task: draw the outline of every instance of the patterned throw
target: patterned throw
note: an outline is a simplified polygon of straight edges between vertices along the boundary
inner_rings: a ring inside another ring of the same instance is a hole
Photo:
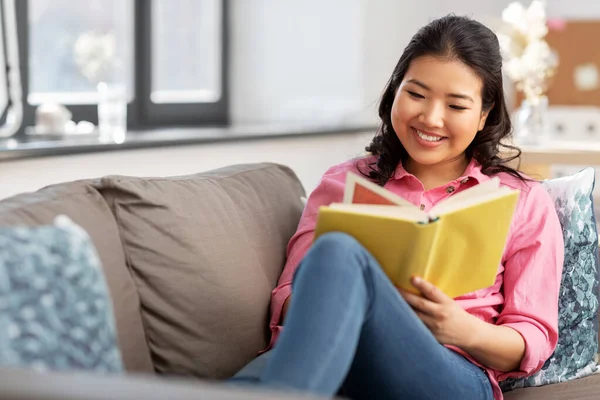
[[[559,302],[559,338],[556,350],[539,372],[527,378],[511,379],[501,382],[500,386],[505,391],[523,387],[538,386],[577,379],[598,372],[595,357],[598,350],[598,294],[599,274],[598,251],[598,236],[593,207],[594,168],[587,168],[574,175],[545,181],[543,185],[554,200],[557,212],[562,226],[565,245],[565,260]]]
[[[53,226],[0,228],[0,365],[29,367],[41,370],[88,370],[102,372],[119,372],[123,370],[120,352],[118,348],[112,306],[98,257],[87,233],[66,217],[60,215]]]

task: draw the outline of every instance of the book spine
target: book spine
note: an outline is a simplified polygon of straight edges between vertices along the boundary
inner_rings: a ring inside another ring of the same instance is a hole
[[[431,242],[430,251],[428,254],[427,261],[424,270],[424,274],[423,279],[430,282],[432,278],[432,273],[434,269],[434,262],[439,259],[437,254],[440,250],[439,245],[441,235],[443,231],[444,220],[439,217],[430,217],[429,223],[434,224],[435,228],[433,237]]]

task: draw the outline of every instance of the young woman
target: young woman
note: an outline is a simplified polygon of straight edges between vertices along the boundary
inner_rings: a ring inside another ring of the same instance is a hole
[[[464,17],[449,16],[434,21],[419,30],[407,46],[391,76],[380,102],[381,128],[368,147],[369,156],[329,168],[308,200],[297,231],[288,244],[288,259],[278,286],[272,293],[271,349],[238,374],[237,379],[254,374],[258,385],[331,396],[340,393],[354,399],[502,399],[498,381],[511,377],[521,377],[535,373],[552,353],[557,342],[557,307],[563,260],[562,232],[552,201],[542,187],[509,167],[500,154],[501,142],[512,133],[504,98],[499,47],[496,35],[482,24]],[[520,197],[494,286],[453,299],[417,276],[413,281],[421,296],[397,290],[383,273],[375,259],[352,237],[339,233],[326,234],[312,244],[318,206],[342,200],[345,177],[349,171],[360,173],[426,210],[446,198],[497,175],[503,185],[520,190]]]

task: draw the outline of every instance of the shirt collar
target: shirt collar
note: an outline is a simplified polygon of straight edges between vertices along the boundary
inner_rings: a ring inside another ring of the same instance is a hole
[[[481,183],[485,181],[490,179],[490,177],[482,173],[482,167],[480,163],[475,160],[473,157],[461,177],[458,178],[457,181],[462,181],[468,178],[469,180],[474,179],[477,183]],[[409,176],[417,179],[414,175],[405,170],[401,161],[397,167],[394,175],[394,179],[399,180]]]

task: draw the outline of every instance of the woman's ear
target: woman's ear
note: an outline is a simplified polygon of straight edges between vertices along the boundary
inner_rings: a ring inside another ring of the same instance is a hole
[[[489,114],[494,107],[494,104],[492,104],[492,105],[488,110],[484,111],[482,111],[479,124],[478,131],[480,131],[484,128],[487,118],[489,115]]]

